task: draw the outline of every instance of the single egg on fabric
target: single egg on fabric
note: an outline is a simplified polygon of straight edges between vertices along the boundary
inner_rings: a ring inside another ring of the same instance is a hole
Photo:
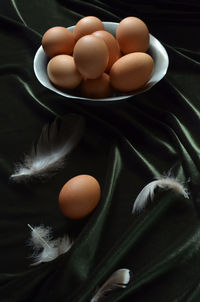
[[[88,16],[79,20],[75,26],[73,32],[74,36],[76,41],[82,37],[86,35],[88,35],[96,31],[100,30],[104,30],[104,26],[101,20],[98,18],[94,16]]]
[[[60,192],[58,200],[60,208],[63,214],[67,217],[71,219],[80,219],[85,217],[91,213],[96,207],[99,202],[101,194],[101,191],[99,183],[92,175],[86,175],[82,174],[84,175],[79,175],[72,178],[68,181],[65,184],[62,188]]]
[[[152,57],[146,53],[140,52],[135,52],[123,56],[113,64],[110,73],[110,77],[111,85],[116,89],[123,92],[129,92],[143,87],[150,78],[153,70],[154,64]]]
[[[100,38],[96,37],[92,35],[86,35],[78,40],[74,48],[73,55],[75,63],[80,73],[85,77],[90,79],[94,79],[100,76],[105,70],[107,66],[109,58],[109,54],[108,49],[105,42]]]
[[[73,33],[68,29],[64,27],[60,26],[56,26],[49,29],[45,32],[42,38],[42,43],[43,49],[47,56],[51,58],[54,56],[61,54],[65,54],[69,55],[72,54],[75,43],[75,39]]]
[[[91,34],[97,37],[102,38],[106,44],[108,48],[109,54],[109,60],[105,71],[108,72],[113,64],[119,59],[120,55],[120,50],[119,45],[117,41],[112,34],[104,30],[100,30],[102,31],[97,31]]]
[[[54,57],[48,62],[47,69],[48,76],[51,82],[56,86],[63,89],[73,89],[77,87],[81,82],[82,81],[82,77],[77,68],[74,62],[74,60],[72,56],[66,55],[59,55]]]
[[[121,50],[124,54],[127,54],[133,52],[146,52],[149,47],[149,31],[145,23],[140,19],[136,17],[127,17],[122,20],[119,24],[116,31],[116,38],[119,44],[119,46]]]
[[[110,83],[110,77],[107,73],[103,73],[101,76],[96,79],[83,79],[83,80],[80,87],[81,95],[86,97],[89,98],[105,98],[110,97],[113,93],[113,89]]]

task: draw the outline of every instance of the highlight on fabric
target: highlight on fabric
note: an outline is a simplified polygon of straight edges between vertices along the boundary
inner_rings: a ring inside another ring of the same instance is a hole
[[[68,252],[73,244],[73,243],[67,235],[64,236],[53,240],[52,237],[51,228],[49,227],[40,226],[36,227],[32,227],[29,223],[28,226],[31,230],[31,237],[29,243],[33,248],[34,252],[33,255],[34,263],[31,265],[37,265],[43,262],[47,262],[51,261],[55,259],[62,254]]]
[[[95,302],[99,301],[102,297],[108,293],[108,292],[117,288],[126,288],[130,280],[130,270],[128,269],[119,269],[113,273],[108,279],[97,291],[90,301],[91,302]]]
[[[156,188],[160,188],[164,190],[170,190],[170,189],[182,195],[186,198],[188,199],[189,197],[187,190],[182,183],[177,180],[176,178],[169,176],[163,177],[165,176],[162,176],[158,178],[158,179],[151,182],[146,185],[141,191],[136,198],[134,203],[133,206],[132,212],[133,214],[137,212],[139,213],[144,210],[144,209],[147,205],[149,200],[153,200]]]
[[[79,142],[83,135],[84,130],[85,126],[85,122],[84,118],[77,114],[71,114],[68,114],[61,119],[56,117],[52,123],[44,126],[41,133],[39,138],[33,147],[29,155],[25,156],[23,163],[16,164],[14,173],[9,177],[14,181],[19,183],[22,182],[27,182],[33,179],[43,180],[50,177],[53,174],[60,170],[64,165],[65,159],[68,154],[74,149]]]

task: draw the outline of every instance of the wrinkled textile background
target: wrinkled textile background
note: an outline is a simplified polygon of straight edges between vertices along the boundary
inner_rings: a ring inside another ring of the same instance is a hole
[[[170,0],[144,1],[112,0],[108,1],[94,0],[87,1],[77,0],[5,0],[0,3],[0,149],[0,252],[0,302],[40,302],[45,301],[68,302],[89,302],[96,290],[116,269],[126,267],[132,271],[132,278],[127,288],[110,292],[102,301],[167,302],[200,302],[200,222],[199,218],[200,204],[200,43],[199,35],[200,27],[200,1]],[[117,22],[129,15],[136,16],[145,21],[151,33],[160,40],[167,49],[170,63],[166,77],[149,91],[126,101],[113,104],[90,105],[61,97],[43,87],[37,80],[33,72],[33,57],[41,42],[41,37],[48,28],[56,25],[69,26],[75,24],[82,16],[95,15],[105,21]],[[44,124],[53,120],[56,115],[63,115],[72,112],[81,114],[86,119],[86,129],[83,139],[69,157],[63,170],[46,183],[14,184],[9,179],[15,163],[21,160],[40,133]],[[63,216],[58,207],[57,198],[62,185],[73,176],[84,173],[91,174],[99,180],[102,190],[102,195],[99,207],[88,217],[80,221],[71,221]],[[52,226],[54,238],[67,233],[76,240],[69,253],[61,256],[54,261],[36,266],[32,266],[32,249],[28,244],[30,233],[27,223],[34,225]],[[133,216],[131,212],[134,199],[144,186],[158,176],[169,171],[186,185],[190,194],[189,200],[170,191],[157,190],[154,201],[142,214]]]

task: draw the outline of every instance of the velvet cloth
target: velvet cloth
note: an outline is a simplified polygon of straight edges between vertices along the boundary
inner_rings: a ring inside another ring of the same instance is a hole
[[[90,301],[96,290],[118,268],[129,268],[132,272],[132,278],[127,288],[111,292],[101,301],[168,302],[200,302],[200,223],[199,219],[200,201],[199,185],[200,181],[200,46],[199,38],[200,22],[200,1],[170,0],[144,1],[112,0],[108,1],[96,0],[85,1],[79,0],[7,0],[0,3],[0,84],[1,90],[0,101],[0,190],[1,194],[0,213],[1,250],[0,265],[0,302],[40,302],[45,301],[68,302],[81,302]],[[90,104],[64,98],[44,88],[35,77],[33,70],[33,59],[36,51],[41,44],[41,37],[46,30],[54,25],[69,26],[74,25],[80,18],[89,15],[95,15],[104,21],[118,22],[126,16],[136,16],[145,21],[151,33],[164,44],[169,56],[169,68],[166,76],[148,92],[121,102],[101,104]],[[44,124],[53,120],[55,116],[73,112],[81,114],[86,119],[86,130],[82,140],[67,160],[64,169],[45,183],[38,182],[30,184],[14,184],[9,178],[13,171],[14,164],[22,159],[38,136]],[[60,189],[67,180],[78,174],[90,174],[97,178],[101,185],[102,193],[99,205],[89,217],[75,221],[65,218],[60,211],[57,200]],[[28,244],[30,233],[27,223],[34,226],[43,225],[52,227],[54,238],[68,234],[76,241],[70,251],[51,262],[32,267],[32,249]],[[156,177],[169,171],[188,187],[189,199],[171,191],[157,190],[153,202],[139,215],[132,215],[133,202],[142,188]]]

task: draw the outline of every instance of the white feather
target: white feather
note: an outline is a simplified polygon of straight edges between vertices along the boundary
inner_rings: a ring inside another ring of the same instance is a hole
[[[153,200],[154,196],[155,189],[159,187],[160,188],[164,190],[171,189],[187,198],[189,198],[187,190],[178,180],[172,177],[160,177],[162,178],[153,181],[147,184],[141,191],[138,195],[134,203],[132,213],[139,212],[141,212],[146,206],[148,202],[148,200]]]
[[[28,225],[31,230],[31,236],[30,243],[33,247],[34,251],[33,257],[35,262],[31,265],[37,265],[43,262],[48,262],[53,260],[58,257],[58,256],[67,252],[71,247],[73,243],[68,236],[65,235],[64,237],[53,240],[52,241],[51,230],[49,227],[38,226],[40,227],[32,227],[29,223]],[[40,252],[37,251],[40,250]]]
[[[36,178],[45,178],[54,173],[60,169],[64,166],[64,160],[67,155],[73,150],[80,140],[82,136],[84,128],[84,121],[82,117],[76,114],[68,114],[65,118],[61,120],[56,118],[52,124],[44,126],[40,136],[34,147],[32,149],[30,155],[26,155],[23,163],[19,163],[16,165],[14,173],[11,175],[11,179],[17,182],[25,182],[31,179]]]
[[[28,226],[32,231],[32,235],[31,242],[33,245],[35,250],[36,249],[40,249],[45,247],[49,247],[50,249],[50,245],[48,243],[51,239],[51,229],[48,227],[44,228],[43,226],[35,227],[33,228],[29,223]]]
[[[93,297],[90,302],[96,302],[104,296],[107,292],[117,288],[126,288],[126,287],[130,280],[130,270],[128,269],[119,269],[111,275],[107,281],[101,286]]]

